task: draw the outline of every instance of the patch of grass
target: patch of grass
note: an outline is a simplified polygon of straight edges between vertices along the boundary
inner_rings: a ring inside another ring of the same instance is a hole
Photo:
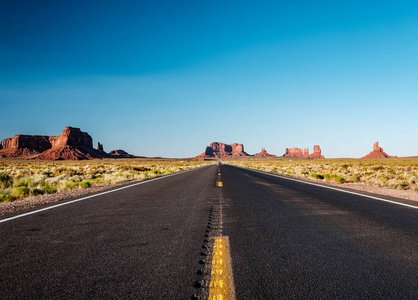
[[[27,196],[29,196],[30,190],[28,187],[24,186],[19,186],[12,189],[11,195],[16,198],[23,198]]]

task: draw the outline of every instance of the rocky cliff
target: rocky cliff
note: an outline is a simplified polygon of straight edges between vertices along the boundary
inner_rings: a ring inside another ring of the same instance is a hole
[[[242,157],[245,156],[250,156],[244,151],[244,147],[243,144],[234,143],[230,145],[223,143],[217,142],[213,142],[207,147],[206,148],[205,152],[195,158],[224,158],[238,156]]]
[[[309,154],[309,148],[302,149],[300,148],[286,148],[285,153],[283,156],[286,157],[304,158],[323,159],[325,157],[321,154],[321,150],[319,145],[315,145],[314,148],[314,152],[311,154]]]
[[[373,146],[373,151],[369,153],[369,154],[363,157],[362,158],[362,159],[379,158],[395,158],[398,156],[391,156],[384,152],[383,149],[384,148],[379,147],[379,142],[375,142]]]
[[[0,152],[0,156],[7,157],[12,157],[31,156],[36,155],[51,148],[51,143],[48,136],[24,135],[15,135],[14,137],[5,139],[3,141],[3,146]]]

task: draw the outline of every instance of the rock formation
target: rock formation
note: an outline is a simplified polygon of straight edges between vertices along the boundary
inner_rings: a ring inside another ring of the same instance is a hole
[[[398,156],[391,156],[384,152],[382,148],[380,147],[379,146],[379,142],[375,142],[373,146],[373,151],[371,152],[367,155],[363,157],[362,158],[362,159],[377,158],[395,158]]]
[[[245,156],[250,156],[244,151],[244,147],[243,144],[234,143],[230,145],[218,142],[212,142],[206,149],[202,154],[196,157],[197,158],[222,158],[238,156],[242,157]]]
[[[48,136],[23,135],[15,135],[14,137],[5,139],[3,141],[3,146],[0,152],[0,156],[7,157],[12,157],[31,156],[36,155],[51,148],[51,143]]]
[[[35,159],[46,160],[79,160],[99,158],[106,158],[111,157],[104,152],[99,151],[93,148],[93,144],[91,136],[87,133],[82,131],[78,128],[66,127],[60,136],[50,137],[51,145],[52,147],[44,152],[38,155]]]
[[[130,154],[123,150],[119,149],[120,150],[114,150],[109,153],[113,158],[144,158]]]
[[[98,141],[97,143],[97,150],[103,152],[104,152],[103,145],[104,144],[100,144]]]
[[[0,156],[7,157],[26,157],[43,160],[74,160],[100,158],[104,158],[111,157],[107,153],[94,149],[91,136],[87,133],[82,131],[78,128],[66,127],[60,136],[55,136],[21,135],[16,135],[12,138],[8,138],[3,141],[3,149],[0,150]]]
[[[314,148],[314,152],[311,154],[309,154],[309,148],[302,149],[300,148],[286,148],[285,153],[283,156],[286,157],[305,158],[324,159],[324,157],[321,153],[321,150],[319,145],[315,145]]]
[[[254,155],[254,157],[276,157],[278,156],[270,154],[264,149],[266,148],[262,148],[262,151],[261,152]]]
[[[314,152],[308,156],[310,157],[308,158],[319,159],[324,159],[324,157],[321,153],[321,150],[319,145],[314,145]]]

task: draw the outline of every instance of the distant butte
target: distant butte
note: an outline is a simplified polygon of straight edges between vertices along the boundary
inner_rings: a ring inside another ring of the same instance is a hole
[[[119,149],[120,150],[114,150],[109,153],[113,158],[143,158],[145,157],[141,157],[130,154],[123,150]]]
[[[283,156],[285,157],[304,158],[323,159],[324,159],[324,157],[321,153],[321,149],[319,145],[315,145],[314,148],[314,152],[311,154],[309,154],[309,148],[302,149],[300,148],[286,148],[285,153]]]
[[[206,149],[202,154],[196,157],[197,158],[217,158],[240,157],[245,157],[250,156],[244,151],[244,147],[243,144],[234,143],[230,145],[224,143],[216,142],[212,142]]]
[[[262,151],[254,155],[254,157],[276,157],[278,156],[270,154],[264,149],[266,148],[262,148]]]
[[[379,142],[375,142],[373,146],[373,151],[369,153],[369,154],[363,157],[362,158],[362,159],[379,158],[397,158],[397,156],[391,156],[384,152],[382,148],[380,147],[379,146]]]

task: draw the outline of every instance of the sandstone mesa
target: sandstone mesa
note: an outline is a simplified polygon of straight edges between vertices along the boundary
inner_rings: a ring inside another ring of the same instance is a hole
[[[286,148],[285,153],[283,156],[285,157],[304,158],[323,159],[324,159],[324,157],[321,153],[321,149],[319,145],[315,145],[314,148],[314,152],[311,154],[309,154],[309,148],[302,149],[300,148]]]
[[[16,135],[11,138],[4,139],[0,146],[0,157],[7,157],[26,158],[40,160],[78,160],[93,159],[114,158],[116,157],[103,151],[103,145],[98,142],[96,150],[93,147],[93,141],[90,135],[86,132],[82,132],[79,128],[71,127],[66,127],[63,131],[61,135],[57,136],[25,135]],[[116,156],[117,158],[121,156]]]
[[[244,153],[244,148],[243,144],[234,143],[230,145],[224,143],[216,142],[212,142],[206,149],[202,154],[196,157],[197,158],[216,158],[239,157],[245,157],[249,156],[245,151]]]

